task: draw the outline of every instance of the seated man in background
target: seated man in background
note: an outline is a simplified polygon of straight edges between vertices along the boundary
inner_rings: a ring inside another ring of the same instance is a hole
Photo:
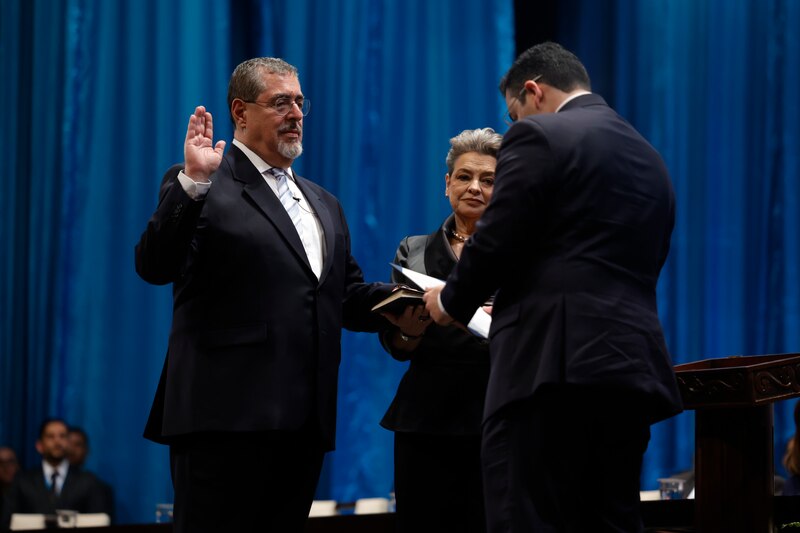
[[[89,441],[88,436],[82,428],[75,426],[70,426],[67,435],[67,443],[66,456],[71,466],[83,468],[89,452]]]
[[[68,444],[66,453],[70,466],[84,469],[85,465],[90,449],[88,436],[82,428],[75,426],[70,426],[67,435],[67,440]],[[112,486],[101,479],[97,477],[98,482],[102,485],[104,493],[106,512],[113,521],[114,499],[114,492]]]
[[[2,446],[0,449],[0,516],[2,516],[3,504],[5,497],[9,490],[15,476],[19,469],[17,458],[15,451],[11,447]]]
[[[48,419],[43,422],[35,448],[43,458],[40,466],[17,474],[6,497],[0,527],[8,529],[12,514],[17,513],[56,514],[56,509],[72,510],[82,513],[109,513],[102,484],[94,475],[79,468],[70,466],[66,456],[68,430],[65,421],[58,419]]]

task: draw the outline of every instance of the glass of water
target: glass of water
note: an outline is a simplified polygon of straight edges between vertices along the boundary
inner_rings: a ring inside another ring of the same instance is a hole
[[[155,519],[156,523],[173,523],[173,503],[156,503]]]
[[[682,499],[684,495],[683,496],[685,480],[678,478],[658,478],[661,501],[662,500],[669,500]]]
[[[77,520],[78,512],[71,510],[65,510],[58,509],[56,512],[57,520],[57,524],[59,528],[77,528]]]

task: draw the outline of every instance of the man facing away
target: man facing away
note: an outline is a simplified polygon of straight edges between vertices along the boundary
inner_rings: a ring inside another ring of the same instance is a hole
[[[667,255],[674,222],[674,195],[665,165],[653,147],[597,95],[591,93],[589,77],[579,59],[556,43],[543,43],[521,54],[499,84],[513,123],[506,134],[499,154],[493,198],[445,287],[428,292],[425,304],[437,323],[467,322],[477,307],[496,291],[490,337],[491,369],[484,414],[482,456],[488,526],[490,532],[642,532],[638,493],[642,458],[648,444],[650,424],[680,412],[681,406],[671,361],[665,345],[656,306],[656,283]]]
[[[163,178],[158,206],[136,248],[136,272],[149,283],[173,283],[173,319],[165,364],[145,432],[146,438],[169,444],[175,499],[175,530],[179,532],[259,531],[302,532],[320,473],[324,452],[333,449],[341,328],[374,332],[388,324],[368,310],[391,292],[393,285],[364,283],[361,270],[351,254],[349,230],[338,199],[318,185],[297,175],[290,167],[302,153],[303,119],[311,104],[302,92],[296,68],[277,58],[256,58],[241,63],[229,81],[228,106],[235,128],[233,146],[223,155],[225,141],[214,143],[212,116],[201,105],[190,118],[184,148],[185,166],[171,167]]]

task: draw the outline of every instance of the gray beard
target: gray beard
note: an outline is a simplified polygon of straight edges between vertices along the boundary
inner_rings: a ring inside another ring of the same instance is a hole
[[[277,148],[280,155],[288,159],[293,160],[297,158],[301,155],[303,151],[302,142],[298,140],[297,142],[279,142]]]

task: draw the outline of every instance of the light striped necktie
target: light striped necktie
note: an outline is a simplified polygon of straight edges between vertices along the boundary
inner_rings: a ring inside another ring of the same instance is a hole
[[[277,195],[281,203],[290,217],[299,235],[302,237],[301,218],[299,203],[292,194],[287,183],[288,178],[286,173],[282,168],[272,167],[267,171],[276,177],[277,185]]]

